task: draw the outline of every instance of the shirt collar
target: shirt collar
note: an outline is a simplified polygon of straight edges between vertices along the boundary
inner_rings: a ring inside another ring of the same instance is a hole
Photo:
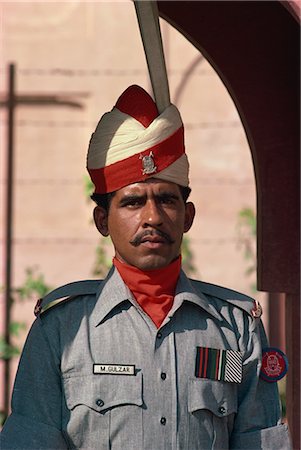
[[[168,314],[169,318],[173,316],[176,310],[186,301],[194,304],[200,307],[206,311],[212,316],[220,320],[221,317],[214,307],[214,306],[209,303],[208,299],[205,294],[200,291],[196,292],[189,278],[185,274],[181,269],[180,276],[178,282],[173,306]]]
[[[93,311],[91,315],[91,321],[96,326],[117,306],[124,302],[129,301],[137,308],[136,302],[134,301],[130,291],[123,281],[118,271],[113,267],[112,267],[103,283],[102,282],[96,294],[97,300]],[[201,292],[196,292],[192,284],[183,271],[181,270],[179,279],[177,285],[174,303],[167,317],[172,317],[176,310],[186,301],[193,303],[205,310],[211,315],[218,319],[221,318],[215,308],[208,302],[208,298]]]
[[[93,311],[91,315],[92,323],[96,326],[117,306],[123,302],[132,300],[132,296],[130,291],[123,281],[120,275],[113,265],[106,278],[101,284],[99,289],[96,295],[97,300]]]

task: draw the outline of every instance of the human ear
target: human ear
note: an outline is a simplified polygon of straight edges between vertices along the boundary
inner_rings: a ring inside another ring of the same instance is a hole
[[[103,207],[97,206],[96,206],[93,213],[94,221],[96,226],[98,230],[103,236],[107,236],[109,235],[108,226],[108,212]]]
[[[185,205],[185,214],[184,229],[184,233],[185,233],[189,231],[193,223],[195,215],[195,207],[193,203],[191,202],[187,202]]]

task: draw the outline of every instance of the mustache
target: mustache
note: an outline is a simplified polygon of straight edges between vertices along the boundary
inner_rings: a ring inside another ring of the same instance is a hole
[[[175,241],[166,233],[160,230],[146,230],[139,233],[137,234],[134,239],[130,241],[130,245],[131,244],[136,247],[140,245],[145,237],[152,236],[152,237],[156,236],[162,238],[169,244],[173,244]]]

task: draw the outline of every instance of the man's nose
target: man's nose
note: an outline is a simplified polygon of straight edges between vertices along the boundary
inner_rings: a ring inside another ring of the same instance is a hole
[[[148,200],[145,204],[143,210],[143,225],[144,227],[151,226],[159,226],[163,224],[162,212],[159,205],[153,200]]]

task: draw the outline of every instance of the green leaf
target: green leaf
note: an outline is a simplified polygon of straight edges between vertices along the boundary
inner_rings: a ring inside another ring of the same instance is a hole
[[[20,300],[29,299],[33,297],[43,297],[51,290],[50,286],[46,284],[43,274],[37,274],[36,271],[38,269],[30,267],[26,269],[26,277],[24,283],[19,287],[13,289],[13,293],[17,294],[17,296]]]
[[[185,272],[188,276],[192,276],[196,274],[197,270],[194,264],[194,260],[193,253],[191,249],[191,246],[190,241],[188,236],[184,236],[182,242],[181,250],[182,260],[182,267]]]
[[[9,330],[10,334],[17,337],[20,335],[20,331],[24,331],[26,328],[26,324],[23,322],[11,322],[9,326]]]
[[[5,340],[3,336],[0,336],[0,359],[5,360],[11,359],[12,358],[20,354],[20,349],[17,347],[11,344],[8,344]]]
[[[256,235],[256,217],[254,211],[250,208],[244,208],[239,212],[239,216],[241,224],[241,226],[244,226],[248,228],[251,233],[251,235],[255,237]]]
[[[111,258],[109,258],[107,254],[108,252],[108,247],[112,245],[112,240],[108,237],[104,237],[106,238],[101,238],[99,243],[96,248],[95,253],[96,251],[96,257],[92,271],[93,275],[99,277],[104,277],[107,275],[108,271],[111,266],[112,263]]]

